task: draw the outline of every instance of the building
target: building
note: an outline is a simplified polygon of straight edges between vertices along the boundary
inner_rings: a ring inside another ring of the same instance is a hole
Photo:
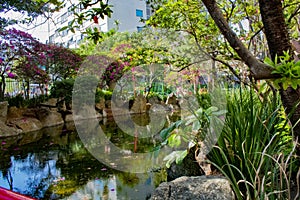
[[[81,29],[84,30],[89,27],[93,28],[96,27],[102,32],[106,32],[116,27],[116,20],[118,23],[118,31],[122,32],[126,31],[130,32],[139,31],[143,28],[145,24],[141,22],[141,18],[146,19],[150,17],[151,13],[150,6],[146,2],[146,0],[110,0],[109,3],[113,12],[110,19],[106,15],[103,20],[99,17],[97,25],[93,20],[84,21]],[[49,23],[49,38],[48,43],[62,44],[63,46],[71,48],[76,48],[84,36],[80,30],[76,29],[74,33],[69,30],[58,31],[63,27],[68,26],[74,18],[74,12],[79,13],[82,11],[82,5],[78,4],[78,0],[74,1],[73,0],[71,5],[70,1],[66,1],[66,5],[64,7],[60,12],[56,13],[53,19],[54,22]],[[72,9],[75,5],[79,5],[76,10]]]

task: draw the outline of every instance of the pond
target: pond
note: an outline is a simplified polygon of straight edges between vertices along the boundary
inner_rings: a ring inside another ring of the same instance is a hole
[[[161,171],[156,172],[150,171],[146,173],[137,173],[123,172],[105,165],[95,158],[85,147],[76,130],[74,123],[70,123],[62,126],[47,128],[40,131],[9,138],[0,138],[0,186],[38,199],[125,199],[147,199],[158,184],[165,180],[165,174]],[[144,152],[153,149],[157,144],[153,144],[153,138],[141,138],[138,142],[133,141],[132,136],[126,136],[120,129],[112,118],[107,120],[101,120],[99,124],[115,145],[136,152]],[[144,115],[137,118],[143,119]],[[176,120],[176,117],[170,120]]]

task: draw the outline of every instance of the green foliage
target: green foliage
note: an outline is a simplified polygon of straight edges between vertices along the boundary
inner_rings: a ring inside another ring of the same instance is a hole
[[[97,24],[98,24],[98,20],[99,16],[100,18],[104,19],[105,16],[110,17],[111,17],[112,12],[111,7],[108,3],[108,0],[105,4],[103,0],[80,0],[78,5],[73,5],[70,11],[72,11],[74,15],[74,18],[68,25],[61,28],[60,31],[67,30],[69,30],[74,33],[76,28],[80,28],[83,24],[84,21],[92,21]],[[95,44],[102,40],[105,35],[109,34],[116,31],[110,31],[107,33],[100,32],[96,27],[94,28],[88,28],[82,33],[87,34],[88,38],[92,40]],[[82,12],[77,12],[78,9],[82,10],[80,11]]]
[[[300,86],[300,61],[295,61],[292,57],[289,52],[284,52],[284,55],[280,56],[276,56],[274,61],[267,57],[265,58],[264,62],[274,68],[272,72],[272,74],[277,74],[282,78],[278,78],[273,81],[276,87],[280,89],[280,83],[285,91],[290,85],[293,89],[297,89],[298,86]]]
[[[15,106],[19,108],[22,107],[24,107],[25,103],[23,102],[25,101],[22,95],[17,95],[14,97],[6,97],[5,100],[8,101],[9,106]]]
[[[152,26],[158,29],[166,29],[170,31],[183,32],[193,38],[193,42],[195,47],[199,44],[200,49],[199,49],[201,53],[205,52],[215,52],[217,48],[219,53],[225,54],[228,49],[228,46],[223,46],[227,44],[226,43],[223,38],[220,34],[217,27],[209,16],[208,12],[206,12],[205,8],[201,3],[201,1],[193,0],[186,1],[184,0],[170,0],[166,1],[161,1],[160,6],[156,8],[156,11],[152,17],[147,21],[147,25]]]
[[[175,161],[176,163],[180,163],[186,157],[188,150],[195,146],[195,145],[199,146],[199,142],[205,140],[206,135],[210,133],[211,129],[209,128],[211,123],[222,123],[221,119],[218,118],[226,113],[226,110],[220,110],[216,107],[212,106],[208,106],[203,104],[206,108],[201,106],[200,103],[200,108],[192,113],[194,114],[188,116],[183,119],[173,123],[168,127],[164,129],[159,133],[163,141],[161,146],[167,145],[171,147],[179,147],[183,141],[188,143],[187,149],[179,151],[174,151],[163,159],[166,161],[166,167],[170,167],[171,163]]]
[[[299,20],[299,12],[300,14],[299,5],[299,0],[286,0],[282,2],[284,10],[284,14],[288,28],[289,28],[290,36],[293,38],[298,39],[300,35],[299,34],[299,26],[298,28]]]
[[[154,91],[150,91],[148,94],[147,99],[153,98],[154,97],[158,97],[156,98],[160,101],[164,101],[164,103],[167,99],[167,95],[165,94],[161,94],[161,92]]]
[[[107,32],[103,32],[99,31],[95,26],[92,30],[92,28],[87,28],[85,32],[82,32],[87,35],[87,39],[91,40],[95,44],[100,43],[106,39],[106,38],[111,36],[115,34],[116,32],[116,30],[115,29],[111,29],[111,30]]]
[[[4,14],[0,16],[0,29],[2,29],[10,25],[22,23],[22,24],[31,22],[36,18],[46,12],[53,12],[58,10],[62,7],[63,3],[63,1],[57,0],[29,0],[25,1],[13,0],[2,0],[0,6],[0,12]],[[10,11],[12,11],[24,14],[27,14],[21,18],[15,19],[14,16],[8,15],[4,13],[6,13]],[[50,8],[53,7],[55,8]]]
[[[240,91],[233,90],[227,98],[227,114],[224,128],[216,145],[208,155],[209,159],[218,170],[229,179],[238,199],[287,199],[290,191],[290,181],[292,169],[295,164],[292,158],[293,152],[292,136],[289,130],[287,117],[283,117],[282,106],[278,97],[272,95],[261,102],[258,95],[251,89],[240,89]]]
[[[8,103],[10,107],[15,106],[19,108],[22,107],[31,108],[35,108],[39,106],[39,104],[44,102],[48,100],[49,97],[46,95],[42,95],[32,97],[34,98],[27,99],[23,99],[25,98],[21,95],[18,95],[14,97],[6,97],[5,100],[9,102]]]
[[[51,97],[63,99],[67,103],[65,104],[70,104],[72,100],[72,95],[74,83],[75,80],[73,79],[64,79],[60,81],[55,81],[52,86],[50,91],[51,95]]]
[[[97,88],[96,91],[95,97],[95,101],[96,103],[101,101],[99,100],[102,98],[104,98],[106,100],[111,100],[112,94],[112,92],[107,90],[102,90],[104,89]]]
[[[180,164],[187,155],[188,151],[186,150],[182,150],[184,151],[174,151],[170,154],[165,157],[164,160],[164,161],[168,161],[166,162],[166,166],[168,169],[175,160],[176,165],[177,164]]]
[[[198,103],[202,108],[206,109],[210,107],[211,105],[211,99],[210,95],[207,91],[206,89],[201,89],[201,91],[199,92],[197,92],[196,96]]]
[[[96,76],[92,75],[88,75],[84,76],[80,76],[76,78],[76,83],[75,81],[74,89],[72,89],[73,93],[73,104],[78,105],[94,105],[95,103],[95,99],[97,90],[97,86],[99,82]]]

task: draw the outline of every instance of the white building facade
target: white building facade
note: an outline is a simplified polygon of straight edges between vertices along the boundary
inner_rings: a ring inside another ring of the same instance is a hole
[[[71,48],[76,48],[80,42],[84,37],[82,33],[85,29],[89,27],[93,28],[96,27],[102,32],[106,32],[114,28],[117,28],[116,21],[118,22],[118,31],[122,32],[126,31],[133,32],[141,30],[145,25],[140,19],[148,19],[151,14],[150,6],[146,2],[146,0],[110,0],[109,3],[113,12],[109,19],[106,15],[103,20],[100,16],[96,24],[93,20],[88,20],[84,22],[80,29],[75,29],[75,33],[69,30],[58,31],[63,27],[68,26],[74,18],[74,11],[72,11],[72,6],[79,5],[75,12],[79,14],[82,10],[80,4],[78,4],[78,0],[71,1],[66,1],[64,8],[53,17],[53,22],[49,23],[49,38],[48,43],[62,44],[63,46]],[[94,6],[97,7],[97,4]]]

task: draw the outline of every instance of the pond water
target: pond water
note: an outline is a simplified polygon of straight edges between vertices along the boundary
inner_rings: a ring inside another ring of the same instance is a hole
[[[104,199],[147,199],[158,184],[165,180],[165,175],[161,172],[133,173],[119,171],[111,168],[105,165],[92,156],[84,146],[77,133],[74,124],[71,123],[66,126],[60,126],[48,128],[36,132],[8,138],[0,138],[0,186],[39,199]],[[99,123],[105,133],[110,135],[110,140],[115,144],[132,151],[143,152],[153,149],[155,145],[152,138],[142,138],[138,143],[134,142],[132,136],[127,136],[119,129],[117,124],[112,119],[99,121]],[[142,119],[143,115],[138,118]]]

